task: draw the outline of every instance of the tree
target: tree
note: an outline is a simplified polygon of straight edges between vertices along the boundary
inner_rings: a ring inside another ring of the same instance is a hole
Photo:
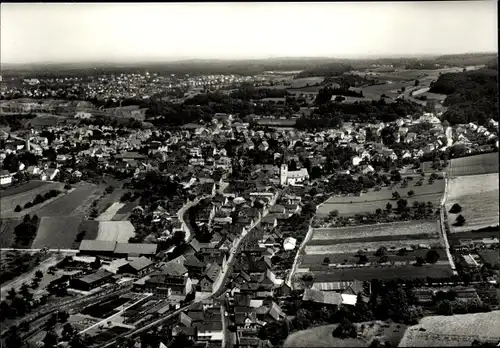
[[[63,327],[62,336],[63,340],[66,341],[70,340],[76,333],[76,331],[73,326],[69,323],[65,323]]]
[[[328,214],[329,218],[333,219],[334,218],[338,217],[339,213],[339,211],[338,210],[334,210],[332,211]]]
[[[56,347],[58,343],[59,338],[57,334],[52,330],[51,330],[46,333],[46,334],[43,341],[44,343],[44,348],[51,347]]]
[[[30,296],[27,294],[31,294],[29,292],[29,286],[25,283],[24,282],[21,286],[21,289],[20,294],[25,297]]]
[[[438,303],[438,313],[441,315],[453,315],[453,308],[452,303],[448,300],[443,300]]]
[[[357,336],[357,329],[355,325],[352,322],[345,318],[343,318],[336,328],[333,330],[332,335],[333,337],[342,338],[356,338]]]
[[[354,310],[355,316],[357,322],[361,322],[373,320],[373,313],[371,309],[368,305],[364,300],[363,296],[361,294],[357,294],[357,299]]]
[[[392,204],[390,202],[386,204],[386,211],[390,213],[391,212],[393,207],[392,208]]]
[[[40,270],[39,270],[35,272],[35,277],[39,279],[42,279],[43,277],[43,272]]]
[[[462,207],[457,203],[453,204],[453,205],[449,211],[449,213],[453,214],[457,214],[461,212],[462,211]]]
[[[97,256],[94,262],[91,263],[91,268],[95,270],[99,269],[101,266],[101,261],[99,257]]]
[[[362,254],[357,256],[359,257],[358,263],[361,264],[366,264],[368,261],[368,257],[366,255]]]
[[[0,304],[0,321],[2,321],[9,317],[11,313],[11,308],[7,302],[5,301],[1,301]]]
[[[22,345],[22,340],[20,336],[19,335],[18,329],[15,325],[11,327],[7,333],[7,338],[6,336],[5,343],[6,347],[21,347]]]
[[[397,200],[401,198],[400,194],[398,193],[400,192],[395,191],[397,192],[393,192],[392,194],[392,198],[393,200]]]
[[[328,265],[330,263],[330,259],[327,257],[325,257],[323,261],[323,264]]]
[[[463,226],[465,224],[466,220],[460,213],[456,219],[454,225],[457,226]]]
[[[408,194],[408,197],[412,197],[415,193],[413,190],[409,190],[407,194]]]
[[[31,221],[30,215],[29,214],[25,214],[25,216],[23,218],[23,222],[26,223],[30,223]]]
[[[7,299],[11,299],[10,300],[14,299],[17,294],[16,290],[14,288],[10,288],[8,292]]]
[[[60,323],[64,323],[67,322],[68,318],[69,318],[69,314],[65,311],[59,311],[57,315],[58,319],[58,320]]]
[[[20,205],[17,205],[14,210],[14,212],[20,212],[22,209]]]
[[[48,330],[54,329],[57,323],[58,319],[57,313],[53,313],[46,322],[46,326]]]
[[[420,267],[421,266],[425,263],[424,259],[422,257],[418,256],[417,256],[415,260],[416,260],[416,265]]]
[[[417,87],[415,86],[419,86],[420,81],[419,80],[415,80],[414,86]]]
[[[387,248],[384,246],[380,246],[382,247],[379,247],[375,253],[375,256],[380,257],[385,256],[387,253]]]
[[[438,261],[440,256],[438,252],[436,250],[432,249],[428,251],[426,255],[426,259],[425,259],[427,263],[434,264]]]

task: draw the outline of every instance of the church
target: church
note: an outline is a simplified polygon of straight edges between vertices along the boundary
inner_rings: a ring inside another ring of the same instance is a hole
[[[295,185],[309,179],[309,174],[306,168],[302,168],[299,170],[293,171],[289,171],[288,169],[288,165],[285,163],[283,163],[280,168],[280,183],[282,186]]]

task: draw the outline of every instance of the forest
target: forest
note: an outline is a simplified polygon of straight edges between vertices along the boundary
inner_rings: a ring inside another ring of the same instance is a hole
[[[480,125],[486,125],[490,119],[498,120],[498,89],[497,66],[491,65],[487,68],[480,69],[476,71],[467,71],[458,73],[442,74],[436,82],[432,83],[429,92],[448,95],[443,105],[449,107],[442,118],[452,124],[465,124],[470,122],[474,122]]]

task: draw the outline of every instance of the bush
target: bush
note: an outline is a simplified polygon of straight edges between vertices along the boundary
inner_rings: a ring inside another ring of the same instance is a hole
[[[457,226],[463,226],[465,223],[466,219],[460,214],[456,219],[454,225]]]
[[[332,334],[333,337],[342,338],[356,338],[357,336],[357,329],[355,325],[347,319],[345,317],[333,331]]]
[[[20,212],[22,209],[20,205],[17,205],[14,210],[14,212]]]
[[[27,209],[32,207],[33,205],[33,203],[29,202],[24,205],[24,209]]]
[[[462,207],[457,203],[453,204],[453,205],[449,211],[449,213],[456,214],[460,213],[462,211]]]

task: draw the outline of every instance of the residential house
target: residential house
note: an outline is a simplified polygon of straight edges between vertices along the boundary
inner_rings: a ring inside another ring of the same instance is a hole
[[[200,288],[202,292],[212,292],[213,290],[213,286],[217,281],[221,275],[222,268],[221,270],[221,268],[216,262],[209,264],[206,270],[205,271],[203,276],[199,283]]]
[[[123,265],[119,267],[117,273],[120,274],[129,274],[135,276],[141,277],[151,271],[154,266],[154,263],[146,257],[141,257],[137,258],[132,258],[132,260]]]
[[[0,185],[4,186],[12,184],[12,175],[7,170],[3,170],[1,171],[0,172]]]

